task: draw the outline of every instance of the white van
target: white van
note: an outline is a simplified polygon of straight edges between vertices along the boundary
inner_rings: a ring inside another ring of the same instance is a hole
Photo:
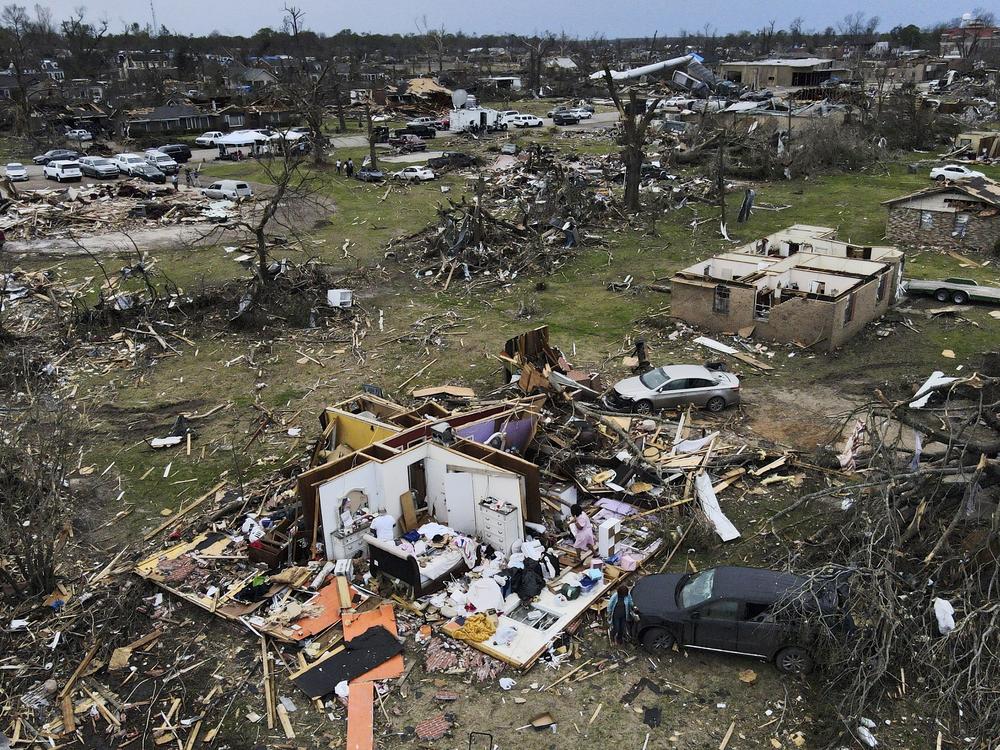
[[[43,175],[45,179],[53,179],[58,182],[62,182],[68,180],[82,180],[82,174],[79,163],[75,161],[58,160],[52,161],[43,166]]]
[[[209,198],[235,200],[252,197],[253,193],[252,189],[248,183],[234,180],[221,180],[211,184],[206,188],[202,189],[202,194]]]

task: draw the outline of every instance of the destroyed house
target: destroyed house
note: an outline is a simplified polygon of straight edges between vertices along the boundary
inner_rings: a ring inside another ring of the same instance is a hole
[[[522,538],[523,520],[538,521],[541,517],[538,468],[518,455],[534,435],[538,417],[535,400],[512,401],[452,415],[436,404],[409,411],[387,401],[365,395],[327,409],[321,417],[324,429],[316,459],[323,462],[298,477],[298,485],[306,527],[312,529],[313,544],[322,544],[328,559],[344,559],[372,551],[366,547],[372,516],[385,512],[397,519],[396,537],[414,529],[423,520],[432,519],[469,535],[486,534],[499,550]],[[489,498],[501,501],[517,513],[503,524],[486,523],[497,519],[480,507]],[[345,522],[344,513],[349,511],[352,520]],[[419,577],[405,582],[420,584]]]
[[[793,342],[828,351],[843,345],[868,323],[884,314],[895,298],[902,271],[902,254],[893,248],[854,245],[834,239],[834,229],[797,225],[745,246],[707,259],[675,273],[672,279],[672,313],[686,322],[712,331],[729,332],[751,329],[756,337],[782,342]]]
[[[817,58],[774,58],[756,61],[737,61],[721,63],[720,68],[721,77],[725,80],[758,89],[778,86],[787,87],[802,87],[815,86],[833,77],[846,78],[849,71],[836,60]]]
[[[973,250],[981,252],[994,252],[1000,249],[1000,185],[982,178],[958,182],[948,182],[883,202],[888,210],[886,236],[889,240],[908,247],[934,247],[947,250]]]

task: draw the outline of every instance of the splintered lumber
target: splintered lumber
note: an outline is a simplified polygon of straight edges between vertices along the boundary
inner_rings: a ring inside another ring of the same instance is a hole
[[[220,482],[207,492],[199,497],[170,517],[160,525],[151,531],[144,535],[143,540],[147,541],[169,527],[176,524],[181,518],[200,505],[206,500],[217,492],[225,487],[225,482]]]
[[[547,691],[564,681],[577,672],[592,661],[592,659],[588,659],[546,687],[542,688],[542,692]]]
[[[89,665],[98,651],[99,645],[95,643],[88,651],[74,671],[58,695],[60,699],[68,697],[71,693],[77,681]]]
[[[266,637],[261,637],[261,650],[263,673],[263,689],[264,695],[268,729],[274,729],[276,714],[274,697],[272,689],[270,661]]]
[[[719,750],[726,750],[730,740],[734,732],[735,726],[735,721],[732,721],[721,743],[720,742]]]

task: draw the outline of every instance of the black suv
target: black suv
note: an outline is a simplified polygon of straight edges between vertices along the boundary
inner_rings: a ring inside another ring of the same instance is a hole
[[[185,163],[191,159],[192,155],[191,149],[187,145],[181,144],[169,144],[158,147],[157,150],[170,156],[178,163]]]
[[[748,655],[774,662],[780,671],[788,673],[809,672],[813,665],[812,647],[817,618],[824,618],[826,625],[845,631],[853,627],[847,614],[840,611],[841,593],[833,580],[817,582],[792,574],[746,567],[717,567],[690,574],[668,574],[647,576],[639,580],[631,593],[639,618],[635,633],[648,650],[666,650],[675,646]]]
[[[436,170],[451,169],[449,168],[460,169],[474,166],[479,163],[475,156],[461,152],[446,151],[439,156],[428,160],[428,166]]]
[[[574,125],[580,123],[580,118],[574,114],[572,114],[568,111],[555,111],[552,117],[554,125]]]

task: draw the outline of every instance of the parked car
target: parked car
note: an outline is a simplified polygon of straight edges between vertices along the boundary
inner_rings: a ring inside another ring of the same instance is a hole
[[[79,163],[81,171],[84,175],[97,178],[115,178],[119,176],[120,172],[119,168],[115,162],[107,158],[95,156],[89,156],[79,159]]]
[[[449,130],[450,124],[450,118],[445,117],[436,120],[431,124],[437,131],[445,131]]]
[[[366,182],[382,182],[385,178],[385,174],[383,171],[366,166],[362,166],[354,175],[356,179]]]
[[[556,112],[552,117],[553,123],[558,126],[575,125],[580,122],[580,118],[571,110],[564,110],[566,111]]]
[[[740,403],[740,381],[733,373],[711,370],[703,366],[693,365],[669,365],[653,369],[639,376],[627,378],[616,383],[608,397],[609,405],[643,414],[648,414],[661,409],[679,407],[689,404],[705,408],[712,412],[719,412],[726,408]]]
[[[933,168],[930,172],[930,178],[937,181],[954,180],[960,180],[976,178],[985,178],[985,174],[962,165],[951,164]]]
[[[82,129],[71,129],[66,134],[66,138],[70,140],[81,141],[89,141],[93,140],[93,136],[88,130]]]
[[[135,169],[147,163],[143,157],[136,153],[127,152],[116,155],[114,160],[121,174],[132,175]]]
[[[950,300],[956,304],[965,304],[971,301],[1000,304],[1000,288],[980,285],[974,280],[962,278],[948,278],[941,280],[922,280],[910,279],[903,282],[907,294],[917,294],[932,295],[938,302],[946,302]]]
[[[152,164],[158,169],[165,174],[176,174],[179,170],[179,165],[173,158],[166,154],[154,149],[146,151],[144,155],[146,161]]]
[[[212,147],[216,145],[216,141],[224,135],[224,133],[220,131],[208,131],[199,136],[195,139],[195,143],[200,146],[207,147]]]
[[[391,121],[392,117],[390,115],[382,113],[384,114],[377,114],[372,116],[371,119],[373,123],[382,123]]]
[[[515,127],[520,128],[539,127],[543,126],[544,122],[542,119],[536,116],[528,114],[519,114],[512,117],[508,125],[512,124]]]
[[[477,158],[464,152],[450,151],[444,151],[440,156],[428,160],[427,165],[433,169],[440,169],[449,168],[460,169],[475,166],[478,162]]]
[[[6,178],[13,182],[22,181],[27,181],[29,178],[27,171],[22,163],[7,163],[4,169],[4,174]]]
[[[500,153],[504,155],[517,155],[519,152],[519,148],[518,144],[514,143],[504,143],[500,149]]]
[[[47,164],[51,160],[73,160],[79,157],[80,153],[76,151],[67,149],[52,149],[40,155],[32,157],[32,161],[36,164],[41,165]]]
[[[706,569],[693,574],[662,574],[645,576],[636,583],[631,593],[638,620],[635,631],[637,637],[648,650],[668,650],[675,646],[748,655],[775,663],[779,670],[786,673],[804,673],[812,670],[814,659],[811,649],[820,617],[832,629],[849,632],[854,626],[846,609],[847,590],[832,579],[818,582],[793,574],[755,568],[726,566]]]
[[[593,116],[593,109],[588,109],[584,107],[574,107],[569,110],[569,113],[575,116],[580,120],[591,119]]]
[[[151,163],[144,161],[140,163],[132,165],[128,174],[143,181],[162,184],[166,183],[166,175]]]
[[[185,163],[192,157],[192,153],[190,147],[184,144],[167,144],[157,147],[156,150],[169,156],[180,164]]]
[[[397,133],[401,135],[410,134],[423,138],[435,138],[437,134],[436,128],[429,124],[420,124],[416,125],[408,125],[404,128],[398,130]]]
[[[505,123],[509,121],[507,119],[519,114],[519,110],[503,110],[498,112],[498,116],[500,123]]]
[[[570,107],[566,105],[559,105],[554,107],[547,112],[547,116],[551,118],[557,113],[569,111]]]
[[[404,152],[417,152],[426,150],[427,145],[422,139],[415,135],[407,133],[390,137],[388,144]]]
[[[201,192],[207,197],[215,199],[219,199],[238,200],[244,198],[252,197],[253,191],[250,185],[246,182],[234,180],[221,180],[210,184],[207,188],[203,188]]]
[[[410,181],[429,181],[435,179],[436,176],[433,170],[427,167],[413,165],[407,167],[400,171],[393,174],[394,179]]]
[[[437,118],[428,116],[423,116],[421,117],[414,118],[406,122],[406,127],[419,126],[425,126],[432,125]]]
[[[83,178],[78,161],[60,160],[53,160],[43,166],[43,177],[46,179],[53,179],[60,183],[64,181],[77,181]]]

